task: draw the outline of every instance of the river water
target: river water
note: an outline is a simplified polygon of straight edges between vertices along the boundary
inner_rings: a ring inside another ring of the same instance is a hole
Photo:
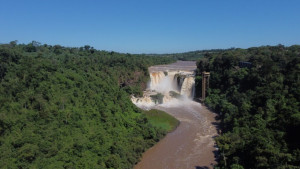
[[[213,168],[213,165],[216,164],[216,160],[215,156],[216,150],[214,138],[217,134],[217,125],[215,118],[217,116],[199,103],[191,100],[177,100],[167,103],[156,105],[150,108],[162,110],[173,116],[180,121],[180,125],[172,132],[167,134],[161,141],[144,153],[141,160],[133,169],[200,169]],[[195,69],[195,62],[184,62],[178,63],[178,62],[172,65],[156,66],[148,68],[150,72],[171,69],[175,70],[177,69],[190,71]]]

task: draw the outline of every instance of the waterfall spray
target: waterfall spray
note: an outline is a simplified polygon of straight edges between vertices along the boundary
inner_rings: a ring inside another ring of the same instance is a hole
[[[193,71],[188,71],[174,70],[170,71],[167,70],[163,71],[156,71],[150,72],[150,79],[149,88],[144,92],[144,96],[141,98],[135,98],[133,95],[132,99],[133,103],[134,103],[140,107],[151,107],[157,104],[175,103],[180,102],[187,101],[193,99],[195,90],[195,79]]]

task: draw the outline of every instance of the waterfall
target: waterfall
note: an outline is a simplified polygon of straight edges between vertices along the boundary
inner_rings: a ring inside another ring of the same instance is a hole
[[[195,81],[194,77],[190,76],[189,76],[185,78],[184,79],[184,80],[181,87],[180,94],[187,97],[192,97],[192,99],[194,95],[193,92],[194,94]]]
[[[158,96],[158,94],[163,95],[162,102],[163,103],[167,103],[180,102],[188,100],[190,100],[186,98],[192,98],[194,97],[195,83],[194,72],[190,71],[179,71],[181,70],[172,71],[164,70],[166,71],[162,71],[150,72],[150,84],[148,88],[144,93],[143,97],[137,98],[133,96],[131,97],[132,102],[141,107],[150,107],[155,105],[158,104],[156,99],[157,99],[162,96]]]
[[[150,73],[150,88],[151,90],[155,90],[158,86],[162,80],[165,76],[164,72],[160,71],[161,72],[154,72]]]
[[[173,91],[177,92],[183,96],[188,97],[193,97],[194,88],[195,84],[195,80],[193,74],[189,72],[171,71],[162,72],[164,71],[157,71],[159,72],[154,72],[150,73],[150,81],[151,79],[150,86],[150,90],[156,91],[161,93],[166,94],[171,91]]]
[[[173,81],[175,74],[175,72],[164,72],[160,71],[158,72],[154,72],[150,73],[150,78],[151,82],[150,83],[150,90],[154,90],[161,93],[168,93],[169,91],[173,91],[177,89],[177,85],[176,84],[175,85]]]
[[[184,81],[185,77],[186,76],[181,76],[178,74],[177,73],[174,77],[174,80],[176,84],[176,88],[179,93],[181,93],[180,90],[181,92],[182,85]]]

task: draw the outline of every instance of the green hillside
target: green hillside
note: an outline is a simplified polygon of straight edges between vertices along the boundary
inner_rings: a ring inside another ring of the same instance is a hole
[[[198,69],[197,84],[198,96],[201,96],[201,72],[206,71],[210,72],[210,88],[208,91],[208,96],[205,101],[206,105],[217,112],[221,121],[222,135],[216,139],[220,152],[218,168],[300,168],[300,141],[299,137],[300,123],[300,46],[296,45],[288,47],[281,45],[277,46],[267,46],[245,49],[237,49],[208,55],[198,62]],[[246,61],[247,66],[242,65]]]
[[[77,48],[70,48],[59,46],[43,45],[35,41],[26,45],[22,44],[18,45],[14,42],[0,45],[0,164],[0,168],[114,168],[132,168],[138,161],[144,151],[162,138],[166,131],[151,124],[143,113],[130,102],[130,94],[140,95],[149,77],[147,69],[151,65],[169,63],[173,60],[166,58],[124,54],[96,50],[89,46]]]

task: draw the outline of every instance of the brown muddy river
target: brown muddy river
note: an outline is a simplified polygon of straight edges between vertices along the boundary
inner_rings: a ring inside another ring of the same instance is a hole
[[[213,168],[213,165],[216,164],[216,160],[215,156],[216,150],[214,138],[217,134],[217,128],[215,119],[216,115],[200,104],[190,99],[186,100],[175,100],[150,107],[152,108],[162,110],[173,116],[180,121],[180,125],[172,132],[168,134],[158,143],[144,153],[141,160],[133,169],[202,169]],[[196,68],[196,62],[189,62],[179,61],[174,64],[153,66],[149,68],[150,73],[160,71],[172,71],[177,70],[194,71]]]
[[[213,168],[213,164],[216,164],[215,152],[216,153],[215,143],[213,138],[217,135],[215,116],[214,114],[198,103],[190,101],[190,103],[180,104],[177,106],[157,106],[154,108],[167,112],[179,120],[180,124],[175,131],[170,133],[158,143],[143,154],[141,161],[133,168],[138,169],[190,169]]]

